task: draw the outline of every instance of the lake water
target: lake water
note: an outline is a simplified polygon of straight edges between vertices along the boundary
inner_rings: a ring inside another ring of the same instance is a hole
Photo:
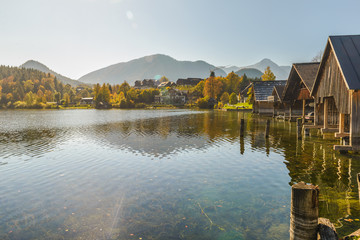
[[[253,117],[248,113],[207,111],[171,110],[66,110],[56,111],[27,110],[21,111],[0,111],[0,239],[195,239],[288,239],[291,185],[300,181],[316,184],[320,187],[320,216],[328,218],[335,224],[340,235],[348,234],[360,227],[360,209],[356,173],[360,172],[360,159],[359,155],[339,154],[331,149],[336,142],[333,138],[325,139],[313,129],[310,136],[303,140],[296,140],[295,123],[271,120],[270,138],[264,138],[266,118]],[[244,139],[239,137],[240,118],[245,118],[246,130]]]

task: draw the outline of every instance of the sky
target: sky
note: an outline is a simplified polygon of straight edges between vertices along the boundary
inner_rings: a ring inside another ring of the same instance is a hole
[[[41,62],[53,70],[70,78],[77,79],[88,73],[110,65],[158,53],[168,55],[178,60],[203,60],[216,66],[244,66],[253,64],[264,58],[269,58],[279,65],[290,65],[295,62],[307,62],[324,49],[329,35],[343,35],[360,34],[360,0],[354,0],[222,0],[0,0],[0,65],[18,66],[31,59]]]

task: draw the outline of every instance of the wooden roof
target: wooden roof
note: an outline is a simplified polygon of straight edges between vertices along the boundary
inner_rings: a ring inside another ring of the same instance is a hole
[[[276,93],[278,99],[281,101],[282,101],[282,95],[285,88],[285,85],[276,85],[278,86],[274,86],[273,91],[273,96],[275,92],[275,95]]]
[[[309,92],[310,93],[313,87],[316,77],[320,63],[316,62],[312,62],[308,63],[294,63],[291,70],[281,99],[284,101],[287,101],[292,100],[297,98],[297,94],[299,93],[301,82],[302,82]]]
[[[272,93],[274,86],[285,86],[286,82],[286,80],[276,80],[274,81],[258,81],[251,83],[253,84],[254,92],[254,97],[255,101],[262,101],[267,100],[268,95],[269,96],[272,96]]]
[[[318,85],[318,81],[320,81],[321,71],[324,71],[323,66],[324,66],[329,55],[331,50],[333,50],[336,59],[347,86],[349,90],[360,90],[360,35],[345,35],[343,36],[329,36],[327,44],[322,58],[317,76],[311,94],[312,96],[315,91]]]

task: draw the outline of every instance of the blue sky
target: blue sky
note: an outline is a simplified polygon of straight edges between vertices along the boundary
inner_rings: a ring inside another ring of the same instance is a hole
[[[232,65],[243,66],[255,63],[264,58],[269,58],[280,65],[289,65],[294,62],[310,61],[323,48],[329,35],[360,34],[360,0],[303,0],[299,1],[287,0],[136,0],[0,0],[0,64],[17,66],[30,59],[40,61],[52,69],[66,76],[76,79],[87,73],[112,64],[127,61],[147,55],[162,53],[180,60],[204,60],[215,65]]]

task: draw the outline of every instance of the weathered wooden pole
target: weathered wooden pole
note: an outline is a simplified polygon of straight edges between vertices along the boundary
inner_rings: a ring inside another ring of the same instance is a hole
[[[358,187],[359,197],[359,201],[360,199],[360,173],[357,173],[357,181]]]
[[[290,228],[290,240],[313,240],[317,239],[318,214],[319,190],[318,186],[308,185],[303,182],[292,185],[291,200]]]
[[[267,139],[269,136],[270,124],[270,120],[268,119],[266,123],[265,136]]]
[[[328,99],[326,98],[324,98],[324,105],[323,103],[324,107],[324,123],[323,128],[326,129],[328,128]]]
[[[344,133],[345,131],[345,114],[341,113],[339,115],[339,133]]]
[[[241,119],[240,124],[240,137],[243,137],[244,135],[244,119]]]
[[[300,139],[302,138],[302,120],[303,119],[299,118],[297,120],[297,138]]]
[[[305,123],[305,111],[306,101],[307,100],[303,99],[302,104],[302,123]]]

